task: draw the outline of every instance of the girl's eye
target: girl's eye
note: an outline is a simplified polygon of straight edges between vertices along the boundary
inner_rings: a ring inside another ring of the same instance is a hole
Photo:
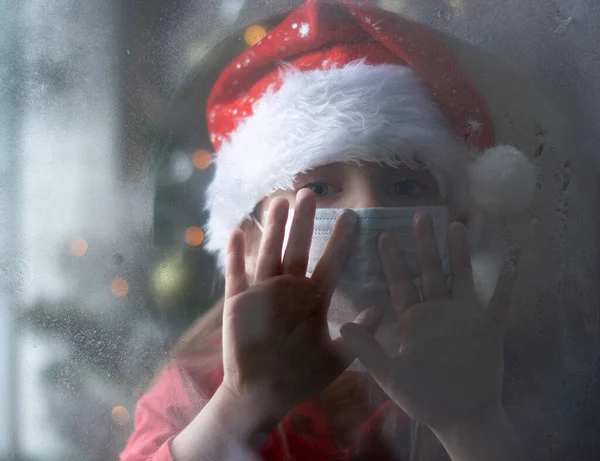
[[[314,182],[301,187],[303,188],[307,188],[313,191],[317,197],[317,198],[321,198],[325,197],[329,195],[333,192],[333,187],[328,184],[324,182]]]
[[[404,197],[412,197],[420,194],[427,190],[426,186],[416,181],[412,180],[402,180],[394,183],[394,193],[399,196]]]

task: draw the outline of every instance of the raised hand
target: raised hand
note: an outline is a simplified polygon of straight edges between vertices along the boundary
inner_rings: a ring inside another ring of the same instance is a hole
[[[236,395],[252,396],[258,402],[264,402],[266,411],[275,419],[280,419],[296,404],[319,393],[347,367],[354,357],[349,355],[341,338],[333,342],[330,338],[327,323],[327,310],[338,280],[344,258],[354,232],[355,214],[348,212],[341,216],[335,225],[333,234],[311,277],[306,277],[306,273],[317,199],[311,191],[304,189],[298,193],[295,211],[285,254],[282,259],[283,244],[289,205],[286,199],[274,199],[269,209],[264,234],[261,242],[253,284],[248,284],[245,263],[245,240],[242,231],[235,231],[230,238],[227,258],[225,300],[223,320],[223,338],[224,386]],[[369,329],[377,323],[377,318],[367,311],[356,321]]]
[[[510,303],[509,294],[514,273],[506,267],[502,273],[494,295],[488,306],[481,306],[475,295],[465,226],[456,222],[450,226],[448,238],[452,277],[450,290],[445,278],[431,219],[426,213],[416,214],[413,224],[422,279],[421,291],[414,285],[403,263],[402,250],[396,247],[390,235],[382,235],[380,242],[380,257],[389,285],[390,294],[397,312],[401,338],[401,347],[396,356],[390,357],[369,332],[359,325],[351,323],[342,326],[341,335],[382,388],[409,416],[427,425],[435,431],[448,431],[492,414],[496,415],[500,408],[503,370],[503,344]]]

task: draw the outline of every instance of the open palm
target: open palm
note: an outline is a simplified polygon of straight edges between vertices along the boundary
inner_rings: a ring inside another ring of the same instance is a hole
[[[453,282],[450,289],[445,278],[430,215],[420,213],[415,216],[414,229],[421,272],[422,287],[419,292],[402,261],[402,253],[389,235],[383,235],[380,241],[380,257],[388,280],[391,297],[398,315],[401,343],[398,354],[391,358],[368,331],[356,324],[347,324],[342,327],[342,335],[385,392],[411,417],[433,428],[445,428],[474,415],[500,406],[503,369],[503,344],[509,304],[508,295],[513,275],[507,267],[503,272],[494,296],[487,307],[480,304],[474,290],[466,230],[462,224],[452,223],[449,232],[449,248]]]

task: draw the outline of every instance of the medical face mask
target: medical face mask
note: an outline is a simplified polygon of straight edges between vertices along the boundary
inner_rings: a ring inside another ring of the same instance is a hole
[[[424,211],[431,215],[446,277],[449,278],[449,265],[446,239],[449,216],[447,206],[429,206],[425,207],[373,208],[352,209],[358,216],[355,235],[344,262],[342,272],[328,312],[328,320],[331,337],[334,339],[340,335],[339,330],[342,325],[355,319],[361,311],[375,305],[383,311],[382,322],[376,336],[386,349],[396,349],[399,344],[398,329],[396,322],[397,315],[394,310],[389,294],[387,281],[380,262],[378,246],[378,239],[382,232],[388,230],[404,254],[404,262],[416,285],[420,286],[420,274],[412,223],[415,214]],[[316,210],[315,222],[307,270],[308,277],[312,274],[332,234],[335,221],[346,209],[321,208]],[[285,244],[291,228],[292,216],[287,221]]]
[[[345,323],[352,320],[363,310],[373,305],[378,307],[384,312],[383,325],[394,323],[396,316],[389,296],[388,285],[379,257],[378,240],[383,231],[389,230],[398,247],[402,248],[404,255],[404,263],[416,284],[420,285],[420,274],[412,223],[416,212],[425,211],[432,215],[435,232],[446,274],[449,268],[446,238],[448,223],[448,209],[444,206],[425,207],[379,208],[353,209],[358,216],[357,229],[342,270],[340,278],[329,313],[329,320],[332,337],[339,336],[339,328]],[[332,234],[335,221],[345,211],[341,209],[317,209],[308,265],[308,275],[313,272]]]

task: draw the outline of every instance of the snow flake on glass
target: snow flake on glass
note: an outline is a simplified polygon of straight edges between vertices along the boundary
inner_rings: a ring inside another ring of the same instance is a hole
[[[470,133],[471,132],[477,132],[481,131],[482,127],[482,123],[477,120],[473,119],[468,119],[467,124]]]
[[[556,17],[555,19],[557,26],[554,32],[558,34],[561,34],[566,33],[573,19],[570,15],[569,17],[565,18]]]
[[[308,36],[310,32],[310,25],[307,23],[303,23],[300,25],[299,32],[300,37],[304,38],[308,37]]]
[[[292,29],[294,29],[294,30],[298,28],[298,24],[297,23],[293,23],[292,25]]]

